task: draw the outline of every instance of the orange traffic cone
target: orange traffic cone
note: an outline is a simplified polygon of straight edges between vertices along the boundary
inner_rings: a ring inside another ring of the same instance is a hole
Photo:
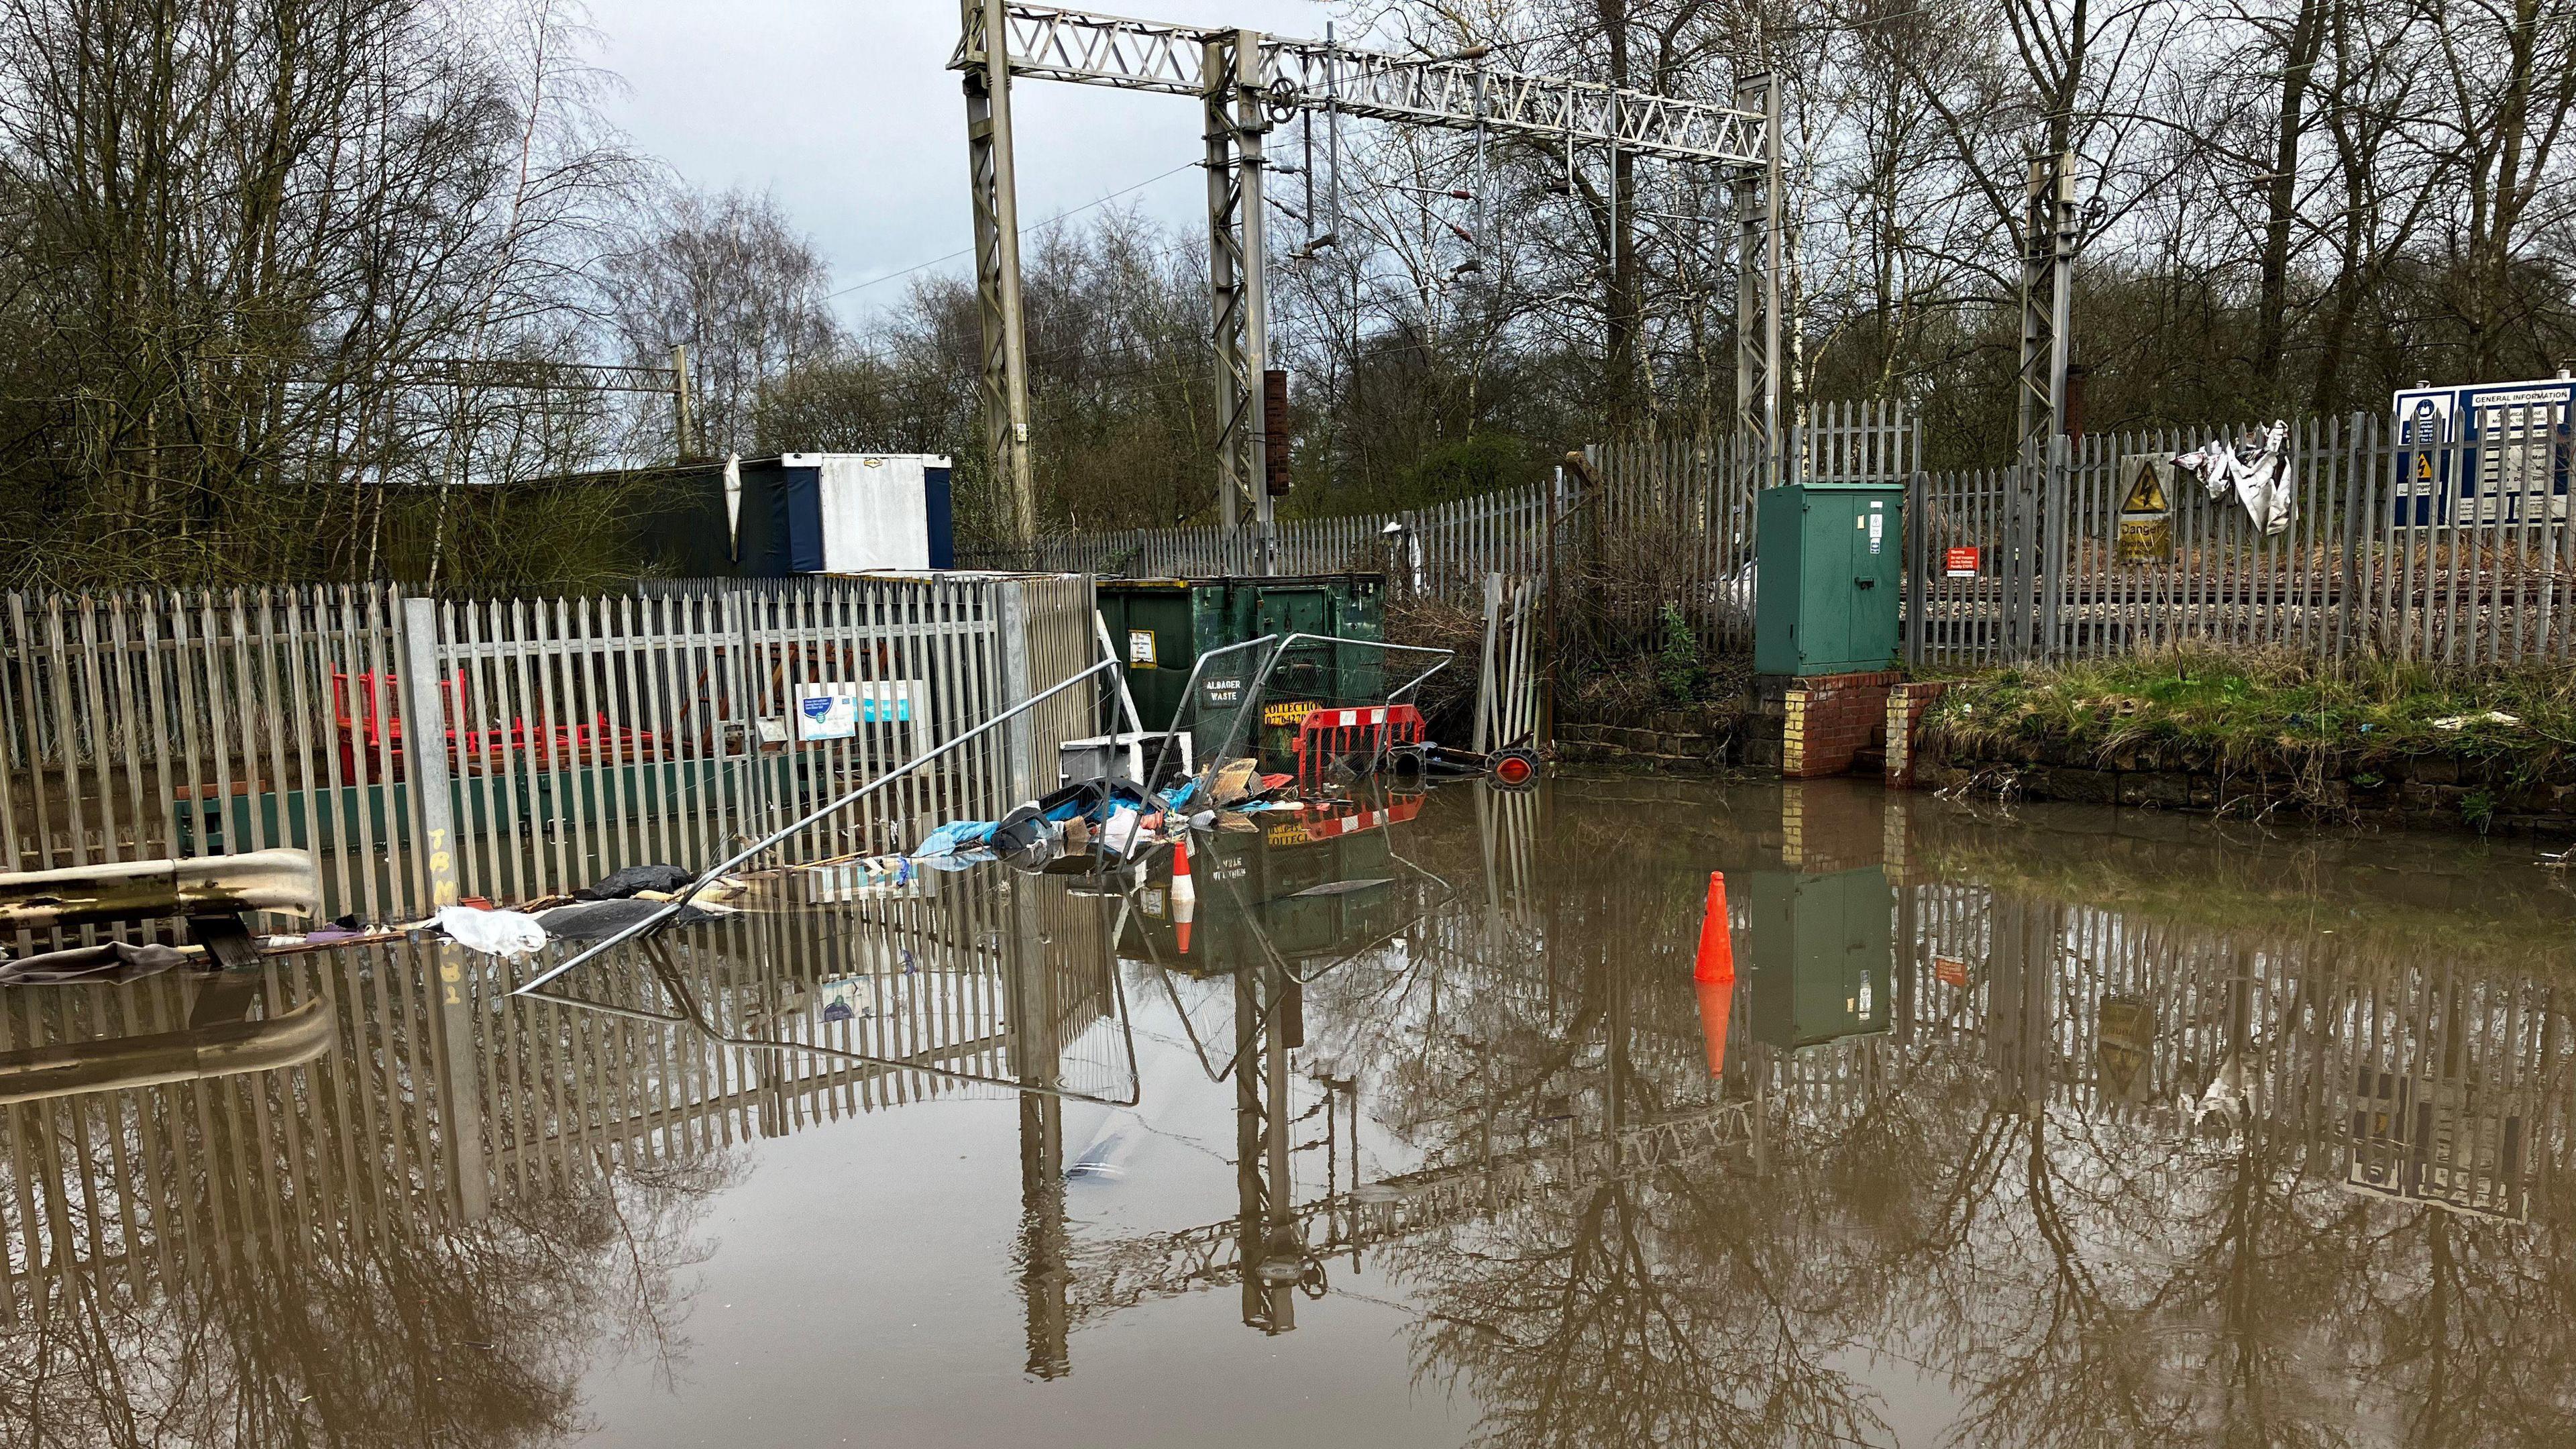
[[[1721,1075],[1726,1047],[1726,1036],[1735,978],[1728,910],[1722,873],[1712,872],[1694,970],[1694,980],[1709,1072],[1713,1078]]]
[[[1713,1078],[1721,1076],[1726,1050],[1726,1035],[1735,984],[1731,981],[1717,982],[1701,981],[1695,983],[1709,1075]]]
[[[1712,871],[1694,969],[1694,980],[1700,982],[1732,982],[1735,976],[1725,885],[1722,873]]]

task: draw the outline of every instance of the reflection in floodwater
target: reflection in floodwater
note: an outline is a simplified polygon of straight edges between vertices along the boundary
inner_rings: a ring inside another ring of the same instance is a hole
[[[1264,1335],[1353,1332],[1312,1305],[1363,1289],[1407,1315],[1382,1374],[1472,1406],[1471,1437],[1492,1444],[2562,1443],[2576,1441],[2576,1259],[2566,1250],[2572,901],[2465,844],[2269,836],[2160,817],[2041,807],[2002,820],[1846,784],[1722,788],[1605,777],[1517,796],[1463,786],[1200,839],[1186,937],[1160,861],[1145,879],[942,876],[918,897],[802,903],[672,933],[565,978],[566,1001],[513,996],[487,966],[432,945],[271,960],[265,1012],[326,1001],[340,1037],[309,1065],[6,1108],[7,1299],[0,1301],[0,1442],[527,1444],[582,1430],[591,1366],[641,1354],[694,1393],[688,1287],[710,1207],[740,1185],[762,1142],[931,1098],[1005,1097],[1017,1103],[1017,1233],[948,1271],[1016,1285],[1018,1322],[981,1340],[1037,1385],[1084,1374],[1090,1329],[1168,1311],[1205,1336],[1204,1303]],[[1196,1179],[1231,1207],[1147,1226],[1068,1196],[1106,1191],[1190,1102],[1231,1122]],[[7,1045],[154,1031],[188,1017],[187,982],[0,995]],[[1690,972],[1709,871],[1725,872],[1738,978],[1705,1011]],[[820,1308],[832,1331],[870,1333],[874,1303]],[[1186,1383],[1139,1418],[1186,1413]]]
[[[319,999],[339,1022],[339,1049],[304,1068],[38,1102],[9,1110],[5,1161],[10,1293],[0,1304],[0,1443],[52,1444],[365,1442],[487,1444],[542,1440],[578,1425],[574,1375],[598,1340],[673,1352],[662,1321],[673,1274],[693,1256],[692,1207],[729,1180],[726,1156],[705,1141],[636,1142],[606,1122],[537,1143],[495,1133],[492,1178],[465,1170],[457,1148],[478,1078],[457,1065],[481,1056],[527,1091],[561,1090],[564,1078],[532,1054],[505,1063],[502,1024],[443,992],[440,952],[409,948],[271,962],[262,986],[271,1016]],[[171,975],[129,987],[17,993],[0,1002],[11,1043],[146,1031],[188,1017],[188,981]],[[491,1191],[505,1173],[523,1190]]]
[[[1007,991],[1037,985],[1053,994],[1040,1019],[1062,1022],[1058,1073],[1113,1091],[1133,1074],[1083,1031],[1105,1017],[1106,969],[1042,969],[1033,955],[1053,903],[1107,956],[1093,902],[1042,902],[992,882],[958,882],[943,899],[733,917],[593,968],[578,985],[612,1010],[513,995],[486,960],[435,942],[269,960],[262,985],[271,1017],[318,998],[336,1015],[340,1040],[319,1062],[289,1071],[99,1093],[7,1108],[0,1216],[6,1225],[11,1292],[0,1300],[0,1443],[540,1442],[580,1427],[578,1376],[597,1353],[641,1352],[674,1366],[687,1359],[674,1275],[702,1253],[694,1226],[706,1202],[739,1180],[741,1147],[833,1119],[1021,1074]],[[7,1045],[139,1033],[188,1018],[190,981],[168,975],[129,987],[71,987],[0,994]],[[860,986],[858,1009],[829,1021],[817,1001],[844,983]],[[670,995],[656,997],[655,956],[671,962]],[[666,1010],[694,986],[701,1017]]]

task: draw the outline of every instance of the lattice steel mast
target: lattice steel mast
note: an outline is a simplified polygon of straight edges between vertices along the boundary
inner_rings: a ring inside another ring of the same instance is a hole
[[[2070,361],[2072,272],[2082,230],[2075,197],[2074,153],[2063,151],[2031,160],[2022,229],[2021,348],[2017,387],[2017,485],[2005,566],[2007,647],[2016,658],[2046,653],[2053,645],[2056,622],[2035,591],[2060,545],[2049,516],[2051,500],[2061,495],[2057,482],[2066,468],[2066,389]]]
[[[1026,361],[1007,45],[962,65],[967,113],[978,300],[983,354],[979,377],[988,467],[1011,504],[1014,531],[1021,548],[1032,547],[1036,536],[1035,488],[1031,464]],[[1005,15],[1005,0],[961,0],[963,25],[968,35],[986,32]]]
[[[1266,273],[1266,211],[1263,200],[1264,143],[1270,122],[1258,68],[1259,34],[1244,29],[1211,37],[1201,43],[1217,405],[1220,422],[1218,457],[1221,522],[1230,530],[1255,523],[1261,543],[1261,572],[1267,573],[1272,512],[1264,471],[1266,433],[1263,396],[1267,336]]]
[[[1737,421],[1739,436],[1749,441],[1748,453],[1761,461],[1761,487],[1783,482],[1776,446],[1780,411],[1780,288],[1782,235],[1781,220],[1778,87],[1771,72],[1749,74],[1738,88],[1737,105],[1744,113],[1762,116],[1760,163],[1737,169],[1735,206],[1738,229],[1737,362]]]

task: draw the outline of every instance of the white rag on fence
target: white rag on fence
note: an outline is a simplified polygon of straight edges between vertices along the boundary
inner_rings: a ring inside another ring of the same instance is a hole
[[[2252,522],[2265,536],[2283,533],[2293,520],[2295,503],[2288,445],[2289,430],[2285,420],[2277,420],[2261,435],[2249,433],[2233,446],[2223,439],[2212,440],[2201,451],[2176,455],[2173,461],[2178,468],[2199,473],[2211,499],[2224,498],[2232,488]]]

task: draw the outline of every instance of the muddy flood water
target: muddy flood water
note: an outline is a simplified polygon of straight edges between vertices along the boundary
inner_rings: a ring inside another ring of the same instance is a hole
[[[821,876],[755,910],[620,948],[531,999],[506,993],[531,972],[423,941],[268,960],[264,1012],[320,1001],[337,1035],[311,1063],[61,1098],[0,1112],[10,1291],[0,1308],[0,1445],[1194,1446],[2576,1444],[2576,1182],[2570,1181],[2576,895],[2522,843],[2328,834],[2055,805],[1970,806],[1843,782],[1746,786],[1562,773],[1525,795],[1466,784],[1201,840],[1185,927],[1163,861],[1144,882],[973,867],[889,900]],[[6,1045],[175,1029],[201,987],[175,976],[0,999]],[[1725,876],[1732,983],[1694,980],[1711,871]]]

